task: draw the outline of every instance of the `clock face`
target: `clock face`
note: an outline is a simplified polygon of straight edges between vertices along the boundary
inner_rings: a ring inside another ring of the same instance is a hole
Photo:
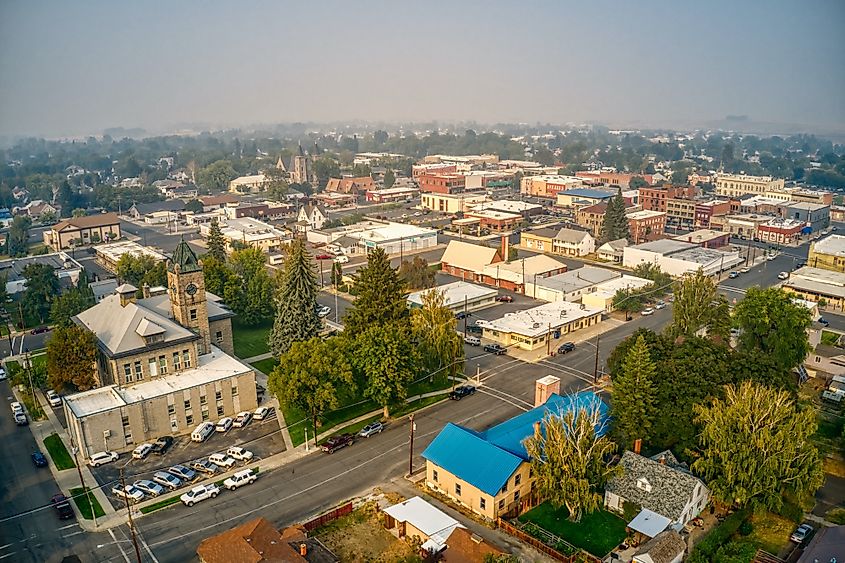
[[[195,284],[191,283],[190,283],[186,286],[185,290],[187,294],[192,296],[196,293],[198,288]]]

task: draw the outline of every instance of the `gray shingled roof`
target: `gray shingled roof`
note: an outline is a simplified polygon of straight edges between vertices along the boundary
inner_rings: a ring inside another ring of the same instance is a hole
[[[653,563],[671,563],[679,554],[683,554],[686,548],[686,543],[679,533],[673,530],[667,530],[659,534],[640,546],[634,557],[648,555]]]
[[[684,508],[698,485],[705,486],[700,480],[683,469],[669,451],[656,455],[653,459],[641,456],[631,451],[625,451],[619,464],[623,469],[623,474],[611,480],[606,487],[607,491],[633,503],[676,521],[681,518]],[[645,479],[650,487],[650,492],[638,485],[639,479]],[[655,461],[664,455],[665,464]]]
[[[586,236],[590,236],[588,232],[575,229],[563,228],[554,236],[555,240],[571,243],[580,243]]]

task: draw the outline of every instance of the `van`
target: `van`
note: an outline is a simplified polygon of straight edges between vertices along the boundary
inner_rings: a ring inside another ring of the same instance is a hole
[[[481,341],[480,337],[468,335],[464,337],[464,342],[472,346],[480,346],[481,342]]]
[[[206,439],[213,433],[215,429],[215,425],[213,423],[206,421],[197,426],[191,434],[191,440],[195,442],[202,442]]]

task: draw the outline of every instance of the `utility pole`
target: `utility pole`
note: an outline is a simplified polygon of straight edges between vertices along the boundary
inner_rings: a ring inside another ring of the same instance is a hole
[[[467,335],[467,322],[468,318],[467,307],[467,295],[465,295],[464,304],[464,339],[466,339]]]
[[[126,507],[127,509],[128,521],[136,556],[138,563],[142,563],[140,551],[138,543],[130,506],[130,502],[127,496],[125,498]],[[124,475],[124,468],[120,467],[120,478],[121,486],[125,492],[126,486]]]
[[[548,323],[547,342],[547,355],[550,355],[551,351],[550,352],[551,342],[551,323]]]
[[[34,394],[34,387],[32,377],[32,372],[30,354],[28,347],[25,350],[25,365],[30,384],[32,401],[34,405],[38,405],[37,400]]]
[[[72,450],[74,457],[74,461],[77,468],[81,486],[84,491],[85,491],[88,504],[91,508],[92,515],[95,529],[97,525],[96,514],[93,503],[91,501],[91,493],[90,489],[85,486],[83,477],[78,459],[77,452],[78,454],[78,448],[72,444]]]
[[[599,355],[599,349],[600,335],[598,333],[596,336],[595,349],[595,353],[594,376],[594,384],[598,384],[598,377]]]
[[[409,461],[409,471],[408,475],[411,476],[413,473],[413,463],[414,441],[414,430],[415,432],[414,414],[411,414],[409,418],[410,426],[410,438]]]

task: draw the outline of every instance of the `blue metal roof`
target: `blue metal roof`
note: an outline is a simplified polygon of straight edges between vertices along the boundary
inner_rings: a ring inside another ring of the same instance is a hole
[[[523,461],[522,459],[486,441],[473,431],[448,422],[445,427],[422,453],[422,457],[489,495],[495,496]]]
[[[617,192],[606,190],[583,188],[573,188],[565,191],[557,192],[562,194],[597,199],[608,199],[615,196]]]
[[[544,404],[480,433],[449,422],[422,454],[424,458],[491,496],[497,494],[521,463],[530,459],[522,442],[533,433],[535,422],[541,422],[546,413],[564,413],[572,409],[590,408],[597,404],[601,415],[601,421],[595,432],[602,436],[607,430],[608,407],[593,391],[583,391],[572,395],[560,396],[553,393]]]

